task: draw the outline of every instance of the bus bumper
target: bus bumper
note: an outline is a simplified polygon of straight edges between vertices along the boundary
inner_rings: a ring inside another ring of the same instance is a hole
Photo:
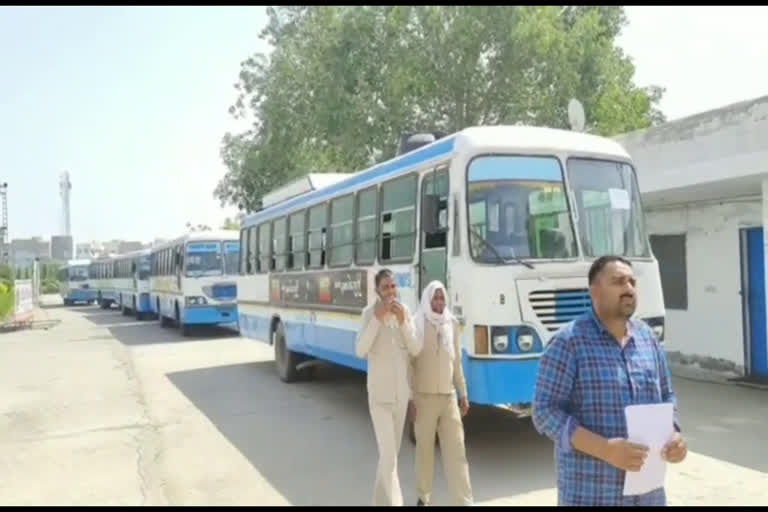
[[[463,365],[469,401],[476,404],[487,405],[506,406],[532,403],[533,399],[539,360],[538,358],[513,360],[505,359],[485,359],[468,357],[464,352],[463,359]]]
[[[189,307],[184,309],[182,322],[185,324],[196,325],[209,324],[211,325],[237,323],[238,319],[237,306],[235,303],[230,305],[203,306]]]
[[[151,305],[150,297],[149,293],[140,293],[138,298],[137,305],[137,313],[152,313],[153,311]]]
[[[71,301],[78,302],[86,302],[95,301],[97,297],[97,293],[93,290],[85,289],[75,289],[69,291],[67,299]]]

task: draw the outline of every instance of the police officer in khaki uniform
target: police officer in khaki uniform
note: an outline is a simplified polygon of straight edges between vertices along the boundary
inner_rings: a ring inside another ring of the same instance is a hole
[[[418,505],[429,505],[433,483],[435,436],[437,432],[446,476],[456,505],[472,505],[473,498],[465,449],[462,417],[468,412],[469,406],[465,381],[462,368],[458,323],[447,307],[447,293],[444,286],[438,281],[433,281],[424,290],[419,311],[414,316],[416,335],[422,342],[422,349],[418,356],[411,359],[410,376],[415,410],[416,466],[418,494]]]
[[[375,284],[378,297],[375,303],[367,307],[363,312],[361,329],[356,342],[356,352],[359,357],[368,359],[367,386],[370,413],[378,447],[379,458],[374,488],[373,505],[403,506],[403,499],[398,474],[398,460],[410,392],[408,376],[409,368],[409,356],[417,356],[421,348],[421,340],[416,337],[412,318],[406,307],[396,301],[397,289],[391,272],[385,268],[375,275]]]

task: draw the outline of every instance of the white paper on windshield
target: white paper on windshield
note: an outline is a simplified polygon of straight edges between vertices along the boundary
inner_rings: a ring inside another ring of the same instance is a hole
[[[637,472],[626,471],[623,494],[627,496],[645,494],[664,486],[666,471],[666,463],[662,458],[662,450],[665,445],[672,437],[674,433],[673,403],[663,403],[659,404],[633,405],[625,407],[625,413],[627,424],[628,441],[644,445],[649,448],[648,454],[641,470]]]
[[[630,200],[628,191],[624,189],[609,188],[608,191],[610,200],[611,208],[618,210],[630,210]]]

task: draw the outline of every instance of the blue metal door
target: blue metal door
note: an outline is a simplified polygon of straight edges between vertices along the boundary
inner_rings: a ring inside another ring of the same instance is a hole
[[[766,312],[764,236],[762,227],[746,229],[747,269],[748,273],[747,277],[748,289],[747,295],[749,319],[749,343],[750,377],[768,378],[768,343],[766,335]]]

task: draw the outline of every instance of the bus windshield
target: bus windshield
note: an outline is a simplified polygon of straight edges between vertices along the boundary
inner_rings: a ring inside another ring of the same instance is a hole
[[[146,255],[141,257],[139,261],[139,271],[138,280],[148,280],[150,275],[151,269],[151,263],[150,256]]]
[[[240,241],[224,241],[224,275],[236,275],[239,271],[239,261]]]
[[[578,228],[584,253],[588,257],[598,257],[603,255],[614,254],[626,257],[646,257],[650,255],[645,230],[638,186],[633,169],[629,164],[621,162],[580,158],[570,158],[567,162],[567,168],[569,183],[573,191],[578,215]]]
[[[69,281],[84,281],[88,280],[88,266],[76,266],[68,268],[68,273]]]
[[[214,276],[221,275],[223,263],[221,253],[221,243],[216,241],[211,242],[194,242],[187,244],[186,249],[185,265],[186,269],[186,276],[191,277]]]
[[[467,192],[469,215],[469,232],[471,255],[477,261],[483,263],[514,263],[515,259],[522,260],[573,258],[577,252],[574,231],[568,209],[560,162],[556,157],[488,155],[474,158],[468,167]]]

